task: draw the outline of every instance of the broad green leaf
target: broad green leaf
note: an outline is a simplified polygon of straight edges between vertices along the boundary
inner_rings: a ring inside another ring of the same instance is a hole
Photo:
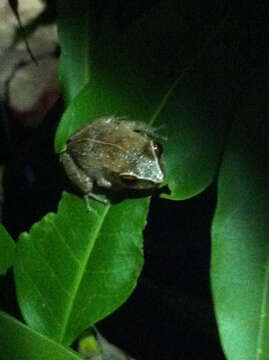
[[[46,360],[50,359],[57,360],[81,360],[81,357],[77,355],[70,349],[65,348],[43,335],[42,335],[28,327],[14,318],[0,311],[0,359],[17,360]]]
[[[269,160],[268,85],[262,72],[261,76],[253,76],[255,84],[243,100],[227,141],[219,176],[217,209],[214,221],[212,235],[213,239],[211,276],[216,314],[222,343],[228,360],[269,360],[269,209]]]
[[[1,275],[5,274],[7,270],[13,263],[15,255],[15,244],[12,238],[2,224],[0,224],[0,275]]]
[[[156,6],[124,35],[115,40],[103,39],[91,49],[91,80],[72,102],[65,113],[57,131],[55,142],[56,151],[61,152],[69,135],[83,124],[99,116],[112,114],[146,122],[161,129],[157,132],[162,136],[159,141],[163,144],[166,165],[167,181],[172,194],[166,197],[173,199],[184,199],[199,193],[211,183],[217,168],[227,126],[227,116],[235,98],[232,88],[236,80],[233,66],[229,60],[230,52],[219,40],[220,35],[225,38],[229,23],[226,27],[217,11],[212,11],[212,3],[193,4],[196,12],[189,16],[191,4],[171,0],[161,2]],[[208,11],[209,7],[214,15],[210,17]]]
[[[90,2],[87,0],[80,0],[79,2],[75,0],[57,0],[58,13],[57,20],[58,31],[61,48],[61,52],[59,74],[60,79],[63,88],[66,105],[72,100],[89,80],[90,76],[90,35],[91,31],[90,20]]]
[[[87,211],[85,203],[78,197],[65,193],[59,207],[57,214],[50,213],[32,227],[30,233],[23,233],[20,237],[17,247],[17,255],[15,265],[15,279],[19,304],[25,320],[29,325],[38,331],[49,336],[58,342],[68,345],[85,329],[109,314],[121,305],[127,298],[134,288],[143,263],[142,238],[142,230],[145,225],[146,211],[148,204],[148,199],[132,200],[126,200],[116,205],[108,205],[92,202],[93,211]]]

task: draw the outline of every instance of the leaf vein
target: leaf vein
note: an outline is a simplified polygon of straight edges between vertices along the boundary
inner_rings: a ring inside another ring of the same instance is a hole
[[[267,256],[267,258],[265,266],[265,274],[264,285],[262,295],[261,309],[260,313],[259,324],[257,341],[256,356],[256,360],[260,360],[263,353],[262,349],[263,343],[263,339],[265,331],[265,321],[268,314],[266,310],[268,308],[268,304],[269,276],[269,256]]]
[[[81,266],[80,261],[80,259],[75,255],[73,250],[70,246],[65,240],[62,234],[59,230],[58,228],[53,221],[50,221],[53,228],[58,237],[62,242],[66,248],[70,255],[79,266]]]
[[[21,261],[22,270],[24,273],[28,278],[33,285],[34,288],[36,288],[38,294],[41,299],[42,300],[46,298],[42,293],[40,290],[40,289],[33,279],[32,280],[31,273],[26,270],[25,265],[23,261]],[[47,301],[47,309],[51,314],[52,318],[54,319],[57,326],[60,327],[60,322],[61,321],[57,320],[57,316],[54,314],[53,307]]]
[[[34,241],[32,241],[32,246],[39,255],[43,260],[44,262],[50,270],[52,275],[64,293],[68,296],[72,295],[64,288],[62,283],[60,279],[58,274],[57,274],[55,270],[49,262],[47,258],[40,252]]]
[[[79,290],[80,285],[90,256],[101,228],[104,222],[110,206],[107,206],[104,211],[102,215],[102,217],[100,217],[100,222],[96,228],[92,237],[92,241],[88,247],[88,249],[85,253],[85,255],[81,262],[82,264],[75,278],[73,285],[72,294],[71,294],[69,303],[66,308],[65,317],[62,326],[62,331],[59,338],[59,342],[61,342],[62,344],[65,335],[66,327],[67,329],[69,319],[75,302],[76,296]]]

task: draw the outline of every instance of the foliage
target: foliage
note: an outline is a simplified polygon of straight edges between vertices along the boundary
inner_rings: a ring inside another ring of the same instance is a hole
[[[13,265],[13,263],[15,255],[15,243],[2,224],[0,224],[0,246],[1,250],[0,255],[0,273],[1,275],[5,274],[8,268]]]
[[[48,214],[38,223],[33,226],[29,234],[25,233],[21,235],[17,248],[17,261],[15,265],[15,274],[19,304],[25,319],[31,327],[64,345],[70,345],[84,329],[95,323],[118,307],[128,296],[134,287],[143,262],[141,234],[140,230],[145,226],[145,217],[147,201],[127,201],[113,206],[96,204],[93,212],[88,212],[84,202],[78,198],[65,193],[59,206],[57,214]],[[132,213],[132,221],[126,221],[125,213]]]
[[[254,80],[259,82],[259,91],[250,90],[243,100],[243,105],[235,115],[235,119],[228,138],[219,174],[218,189],[218,205],[214,219],[212,234],[213,239],[212,250],[212,263],[211,270],[212,286],[221,339],[228,359],[268,359],[268,347],[269,327],[268,317],[269,301],[268,287],[269,283],[269,264],[268,260],[269,248],[268,218],[269,214],[268,199],[268,177],[269,163],[268,159],[269,147],[268,139],[269,131],[267,118],[268,112],[267,98],[268,86],[265,82],[261,73],[257,73]]]
[[[51,354],[53,354],[54,359],[61,360],[77,360],[82,359],[72,351],[62,346],[50,339],[26,326],[12,317],[2,312],[0,314],[0,350],[2,355],[3,353],[6,359],[18,359],[29,360],[36,359],[43,360],[51,358]]]

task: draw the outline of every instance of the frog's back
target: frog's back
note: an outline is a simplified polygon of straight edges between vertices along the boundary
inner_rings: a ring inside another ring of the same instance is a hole
[[[80,142],[83,140],[88,139],[102,139],[106,134],[111,132],[115,127],[118,124],[119,120],[113,116],[109,117],[105,117],[99,118],[89,123],[88,123],[81,128],[79,129],[71,135],[68,141],[69,144]]]
[[[117,141],[117,129],[120,122],[119,118],[112,117],[105,117],[99,118],[90,123],[87,124],[70,136],[67,145],[67,150],[71,157],[77,161],[75,162],[87,172],[90,168],[93,172],[102,167],[114,166],[112,164],[117,153],[119,152],[118,147],[113,141]]]

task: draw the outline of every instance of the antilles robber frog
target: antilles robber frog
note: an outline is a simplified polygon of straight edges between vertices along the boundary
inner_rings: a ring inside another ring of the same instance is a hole
[[[161,185],[164,180],[164,164],[159,152],[159,148],[150,137],[154,137],[154,129],[141,122],[132,121],[112,116],[108,116],[99,118],[87,124],[70,136],[65,150],[61,153],[60,158],[69,179],[83,194],[89,209],[88,199],[92,198],[106,203],[93,192],[93,186],[110,189],[113,191],[120,191],[124,189],[145,190],[153,189]]]

